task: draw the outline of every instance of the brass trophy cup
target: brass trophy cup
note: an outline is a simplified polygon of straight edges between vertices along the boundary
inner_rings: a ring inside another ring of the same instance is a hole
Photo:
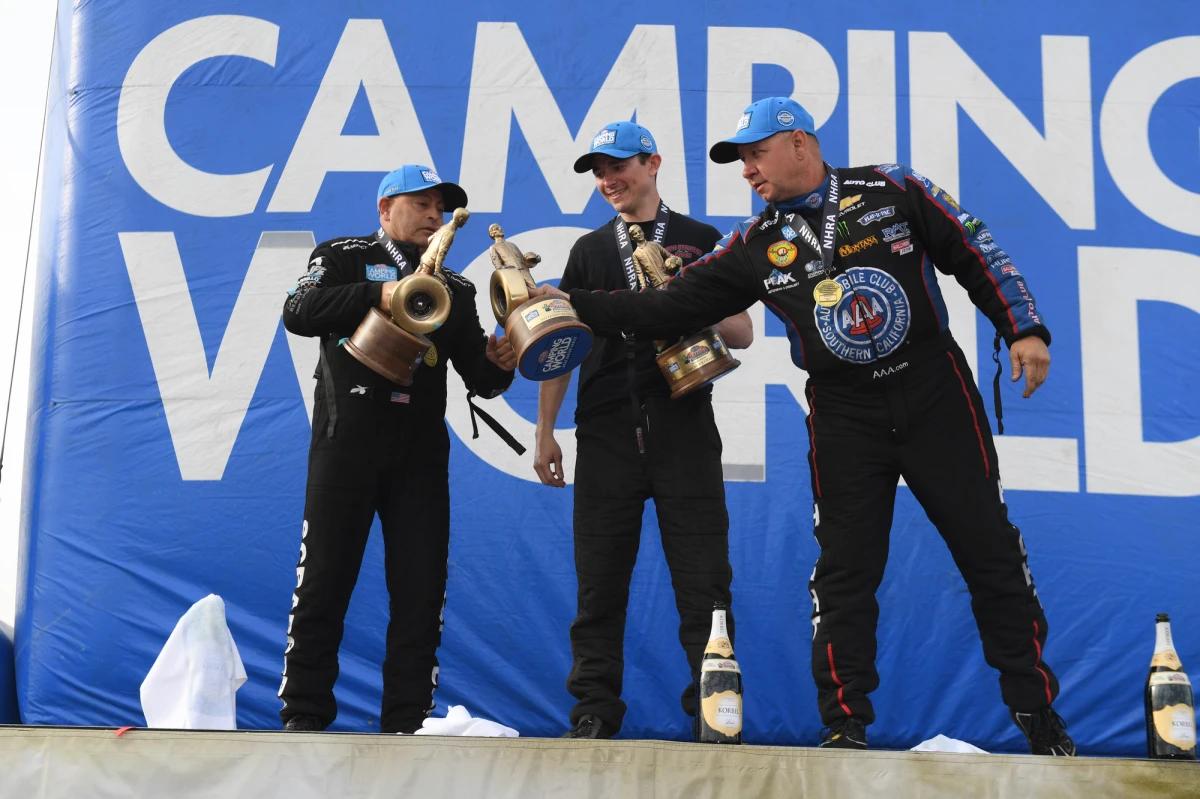
[[[564,375],[581,363],[591,348],[593,337],[591,329],[581,321],[570,303],[561,299],[530,299],[529,291],[537,286],[528,271],[542,259],[536,253],[523,253],[513,244],[505,240],[501,225],[492,224],[488,230],[493,242],[488,252],[494,267],[489,289],[492,308],[498,323],[503,326],[518,358],[518,371],[529,380],[540,381]]]
[[[656,363],[671,389],[671,399],[678,399],[714,381],[740,366],[740,361],[733,357],[715,328],[710,327],[682,338],[677,343],[656,342],[657,354]],[[635,242],[633,257],[643,290],[648,287],[655,289],[663,288],[670,278],[670,273],[675,271],[683,264],[678,257],[671,255],[659,243],[647,240],[639,225],[630,225],[629,230],[631,239]]]
[[[451,297],[440,270],[458,228],[464,225],[470,213],[464,208],[454,209],[451,219],[431,236],[426,249],[413,273],[401,279],[388,300],[390,318],[376,308],[371,309],[344,346],[352,356],[391,382],[404,386],[411,385],[413,373],[433,344],[424,334],[434,331],[449,317]]]

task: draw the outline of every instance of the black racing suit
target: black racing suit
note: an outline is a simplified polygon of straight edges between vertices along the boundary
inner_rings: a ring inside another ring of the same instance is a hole
[[[842,297],[830,308],[816,304],[813,288],[824,276],[819,254],[797,230],[803,212],[783,212],[773,206],[736,227],[710,255],[693,264],[664,291],[643,294],[570,292],[581,318],[600,332],[632,328],[638,335],[665,336],[714,322],[761,300],[786,324],[794,364],[810,373],[806,389],[815,531],[821,552],[810,582],[813,605],[813,670],[823,722],[853,715],[870,724],[874,713],[867,695],[879,684],[875,665],[876,589],[882,579],[897,480],[902,475],[946,542],[968,586],[987,661],[999,671],[1003,701],[1024,713],[1049,705],[1058,692],[1057,680],[1041,657],[1048,628],[1028,567],[1020,533],[1007,517],[990,429],[972,374],[951,335],[934,268],[955,277],[1008,343],[1032,334],[1051,340],[1022,276],[981,221],[965,212],[943,191],[907,167],[891,164],[835,170],[841,184],[832,275],[842,286]],[[824,188],[809,207],[822,208]],[[819,238],[823,230],[814,218],[812,228]]]
[[[449,440],[445,424],[447,360],[451,362],[470,390],[489,399],[505,391],[513,377],[485,357],[486,340],[476,313],[474,285],[460,275],[444,269],[453,302],[447,322],[427,336],[434,344],[407,387],[393,384],[352,357],[342,345],[380,298],[382,282],[401,276],[387,253],[371,236],[326,241],[314,250],[307,271],[284,304],[283,319],[289,332],[321,338],[302,536],[281,687],[282,719],[311,715],[328,725],[336,715],[334,693],[344,616],[356,581],[373,517],[378,512],[382,525],[390,615],[388,627],[380,727],[383,732],[414,731],[432,708],[438,670],[435,652],[440,638],[445,591],[449,526],[448,462]],[[414,246],[396,241],[411,270],[420,256]]]
[[[679,636],[693,677],[680,700],[686,713],[696,715],[696,678],[709,631],[714,601],[730,602],[731,569],[728,561],[727,518],[721,462],[721,441],[713,416],[709,387],[672,401],[667,383],[656,365],[652,339],[634,340],[599,335],[580,372],[576,411],[577,458],[573,514],[575,561],[578,584],[578,612],[570,630],[573,662],[566,686],[578,701],[571,713],[572,726],[585,714],[598,715],[607,731],[619,731],[627,707],[622,700],[623,644],[630,579],[637,555],[645,500],[653,498],[680,619]],[[612,290],[628,287],[614,232],[615,220],[580,238],[572,249],[559,287]],[[721,235],[713,227],[671,212],[662,245],[687,263],[710,251]],[[644,453],[639,453],[635,429],[643,429]],[[654,222],[640,225],[649,236]]]

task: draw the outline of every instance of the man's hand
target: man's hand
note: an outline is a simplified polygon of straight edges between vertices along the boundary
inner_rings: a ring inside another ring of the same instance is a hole
[[[388,281],[381,284],[381,293],[380,300],[378,304],[378,308],[390,317],[390,303],[392,296],[400,281]]]
[[[513,371],[517,364],[517,356],[507,337],[502,335],[498,340],[494,333],[489,335],[485,353],[488,360],[505,371]]]
[[[534,468],[542,484],[561,488],[566,486],[563,474],[562,459],[562,452],[552,432],[544,434],[538,434],[535,439]]]
[[[542,299],[540,298],[553,299],[555,298],[569,301],[569,295],[555,287],[548,284],[544,284],[529,290],[529,295],[531,299]]]
[[[1047,345],[1041,338],[1035,335],[1030,335],[1013,342],[1009,349],[1010,359],[1012,365],[1011,380],[1017,382],[1023,370],[1027,381],[1023,395],[1024,399],[1030,397],[1047,378],[1050,361],[1050,356]]]

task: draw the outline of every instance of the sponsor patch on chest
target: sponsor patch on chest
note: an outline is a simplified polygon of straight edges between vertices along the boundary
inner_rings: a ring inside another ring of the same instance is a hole
[[[398,270],[394,265],[377,264],[367,264],[365,268],[366,279],[370,281],[383,282],[399,280]]]

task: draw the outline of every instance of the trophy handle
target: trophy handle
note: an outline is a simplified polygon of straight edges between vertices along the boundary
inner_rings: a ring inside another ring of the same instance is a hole
[[[389,303],[392,319],[396,324],[410,333],[421,335],[437,330],[450,316],[451,298],[448,290],[443,282],[437,278],[425,273],[414,273],[402,279],[392,294]]]

